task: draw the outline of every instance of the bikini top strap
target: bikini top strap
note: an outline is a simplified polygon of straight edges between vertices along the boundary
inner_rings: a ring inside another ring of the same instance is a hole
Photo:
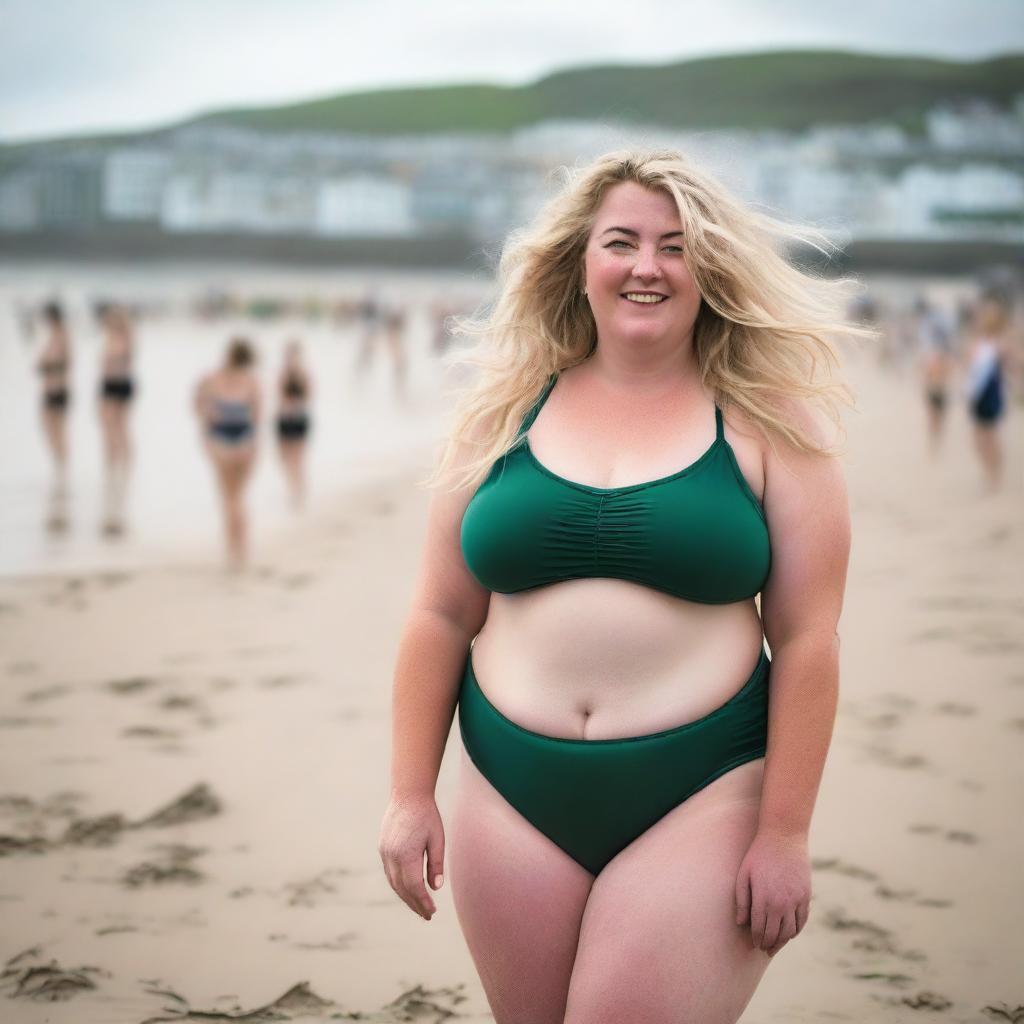
[[[528,431],[537,417],[553,388],[558,376],[557,372],[552,374],[540,395],[534,404],[528,411],[524,418],[517,434],[517,440],[523,437]]]
[[[716,440],[720,441],[724,440],[724,429],[722,413],[716,402],[715,408],[716,422]]]

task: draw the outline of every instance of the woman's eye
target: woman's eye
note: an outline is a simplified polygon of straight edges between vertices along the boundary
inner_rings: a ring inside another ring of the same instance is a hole
[[[614,240],[609,243],[608,247],[619,245],[628,245],[628,243],[623,240]]]

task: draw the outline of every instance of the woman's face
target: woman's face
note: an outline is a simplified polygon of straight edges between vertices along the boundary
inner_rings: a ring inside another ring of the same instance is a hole
[[[597,326],[599,339],[617,338],[626,343],[664,342],[679,345],[690,334],[700,308],[701,297],[684,259],[685,240],[676,204],[667,192],[650,190],[630,181],[612,186],[604,195],[586,246],[584,258],[584,286]]]

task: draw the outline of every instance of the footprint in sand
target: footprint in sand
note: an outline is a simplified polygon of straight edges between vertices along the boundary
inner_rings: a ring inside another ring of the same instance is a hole
[[[1019,1005],[1013,1008],[1003,1002],[986,1005],[981,1012],[993,1020],[1004,1021],[1008,1021],[1012,1024],[1022,1024],[1024,1021],[1024,1005]]]
[[[225,1010],[192,1008],[184,997],[157,982],[150,982],[146,991],[166,1001],[161,1015],[147,1018],[142,1024],[195,1020],[240,1020],[244,1021],[293,1020],[307,1018],[326,1019],[328,1011],[334,1009],[330,1016],[332,1020],[359,1021],[365,1024],[397,1024],[410,1021],[439,1022],[462,1016],[456,1008],[469,998],[464,994],[464,984],[433,989],[420,985],[404,992],[377,1012],[339,1010],[338,1004],[315,993],[306,981],[296,984],[276,1000],[266,1005],[248,1010],[236,1005]]]
[[[70,687],[60,684],[56,684],[51,686],[28,691],[22,695],[21,700],[28,703],[36,703],[53,699],[57,697],[62,696],[70,692]]]
[[[130,888],[139,888],[170,883],[196,884],[204,881],[204,875],[193,866],[193,862],[206,851],[202,848],[191,847],[183,844],[162,844],[154,847],[158,855],[157,859],[143,862],[132,867],[121,878],[122,884]]]
[[[347,869],[326,869],[310,880],[285,884],[284,889],[289,894],[288,905],[293,906],[313,907],[317,905],[318,898],[338,893],[333,881],[348,876],[351,872]]]
[[[848,918],[841,909],[832,909],[826,915],[823,922],[826,928],[835,931],[847,932],[853,935],[852,948],[868,953],[890,955],[914,962],[922,962],[927,959],[924,953],[916,950],[903,950],[897,944],[891,931],[873,922]]]
[[[909,829],[912,833],[926,835],[940,835],[948,841],[969,845],[976,845],[979,841],[977,836],[967,830],[948,830],[942,826],[929,823],[910,824]]]
[[[265,678],[260,681],[259,685],[264,688],[275,688],[295,686],[304,682],[308,679],[308,676],[297,673],[291,674],[282,674],[270,676]]]
[[[949,640],[953,640],[957,638],[957,629],[947,626],[937,626],[913,634],[908,637],[908,641],[912,643],[929,643],[937,641]]]
[[[0,728],[4,728],[51,727],[58,723],[58,719],[45,716],[15,716],[0,716]]]
[[[871,881],[879,879],[877,874],[869,870],[845,863],[838,858],[812,858],[812,870],[834,872],[849,877]]]
[[[897,973],[875,972],[862,972],[851,975],[855,980],[874,981],[882,981],[893,986],[902,988],[917,980],[905,974]]]
[[[912,996],[905,996],[900,999],[898,1005],[902,1004],[916,1010],[943,1011],[949,1009],[952,1005],[952,1001],[940,994],[928,991],[921,991]]]
[[[889,706],[895,708],[902,710],[910,710],[918,707],[918,702],[914,699],[901,694],[891,693],[886,693],[879,696],[880,701]]]
[[[866,752],[877,762],[885,766],[905,770],[914,770],[930,767],[927,759],[921,755],[913,754],[900,754],[887,747],[880,746],[876,744],[870,744],[865,747]]]
[[[960,717],[968,717],[977,714],[977,708],[971,705],[954,702],[944,702],[935,706],[936,713]]]
[[[4,991],[9,998],[24,998],[42,1002],[66,1001],[82,991],[97,989],[96,978],[111,977],[109,973],[96,967],[86,966],[70,969],[62,968],[56,960],[42,962],[40,947],[33,947],[9,959],[0,973],[0,991]]]
[[[180,735],[179,731],[146,725],[140,725],[126,728],[122,730],[121,735],[127,738],[168,739],[177,739]]]
[[[158,685],[158,680],[152,677],[138,676],[108,681],[103,685],[112,692],[119,695],[127,695],[142,692]]]

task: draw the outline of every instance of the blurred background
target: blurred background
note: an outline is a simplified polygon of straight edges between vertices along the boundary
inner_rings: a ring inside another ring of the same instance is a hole
[[[733,0],[705,9],[649,0],[620,13],[579,3],[516,5],[515,14],[448,0],[427,7],[406,2],[251,4],[225,0],[196,4],[4,0],[0,64],[0,574],[209,555],[219,541],[217,500],[190,404],[197,379],[220,363],[227,340],[240,335],[254,343],[271,426],[284,344],[300,342],[316,390],[314,427],[304,448],[308,509],[353,480],[389,470],[440,430],[445,317],[486,301],[504,234],[528,219],[559,180],[557,171],[624,144],[675,147],[697,159],[750,202],[780,216],[816,224],[843,247],[825,273],[856,272],[870,287],[859,314],[886,327],[878,358],[913,376],[935,346],[957,359],[972,299],[993,280],[1014,297],[1020,290],[1024,218],[1024,11],[1016,0],[838,7],[797,0],[769,5]],[[114,530],[107,529],[106,428],[96,407],[109,303],[127,310],[134,346],[135,393],[126,422],[132,460]],[[54,440],[38,419],[45,302],[61,304],[71,350],[63,484],[56,480]],[[259,455],[251,495],[259,537],[287,528],[296,515],[285,476],[268,443]]]

